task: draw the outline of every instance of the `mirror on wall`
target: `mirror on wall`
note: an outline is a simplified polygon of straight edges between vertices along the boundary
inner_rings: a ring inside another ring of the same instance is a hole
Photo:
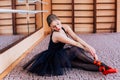
[[[34,3],[32,2],[36,0],[0,0],[0,53],[1,53],[13,46],[17,43],[33,33],[39,29],[40,29],[44,26],[41,25],[43,25],[42,18],[43,13],[41,13],[46,11],[42,11],[42,3]],[[29,3],[25,1],[30,1],[30,3]]]

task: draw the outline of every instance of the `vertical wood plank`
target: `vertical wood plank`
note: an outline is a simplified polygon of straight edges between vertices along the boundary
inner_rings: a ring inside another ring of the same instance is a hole
[[[96,28],[97,30],[96,25],[96,17],[97,19],[96,12],[96,0],[94,0],[93,7],[94,8],[93,11],[94,9],[93,14],[93,33],[96,33]]]
[[[13,31],[13,35],[16,35],[17,34],[16,23],[16,13],[12,13],[12,21]],[[12,5],[11,3],[12,6],[12,9],[16,9],[16,0],[11,0],[12,1]]]
[[[75,14],[74,16],[74,0],[72,0],[72,30],[75,31],[75,29],[74,22],[75,24],[74,18]]]

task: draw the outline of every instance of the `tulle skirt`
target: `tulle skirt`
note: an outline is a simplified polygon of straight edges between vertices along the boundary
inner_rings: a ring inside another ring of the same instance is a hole
[[[35,56],[28,62],[23,66],[23,69],[25,69],[32,73],[34,73],[41,76],[48,75],[62,75],[66,72],[64,71],[71,69],[71,61],[74,57],[73,53],[72,55],[68,55],[66,54],[66,50],[69,50],[69,48],[65,48],[67,49],[63,49],[57,52],[51,52],[47,50],[44,51],[40,53]]]

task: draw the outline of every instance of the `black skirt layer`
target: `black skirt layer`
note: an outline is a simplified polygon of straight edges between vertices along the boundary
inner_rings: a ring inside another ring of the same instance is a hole
[[[53,53],[52,53],[47,50],[42,52],[38,54],[32,59],[27,63],[25,64],[23,68],[28,70],[29,72],[34,73],[38,75],[42,75],[40,76],[47,75],[63,75],[65,70],[68,69],[70,69],[71,68],[70,57],[71,56],[73,55],[67,56],[69,55],[67,55],[65,50],[67,49],[63,49],[57,52]]]

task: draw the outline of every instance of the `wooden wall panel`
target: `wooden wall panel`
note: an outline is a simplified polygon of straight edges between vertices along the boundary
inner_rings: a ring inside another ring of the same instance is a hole
[[[120,32],[120,0],[117,0],[117,32]]]
[[[52,13],[53,13],[60,17],[62,22],[65,24],[65,23],[69,23],[71,26],[71,23],[73,27],[73,25],[75,26],[74,29],[78,31],[76,31],[74,32],[78,32],[82,30],[85,30],[81,32],[93,32],[90,30],[101,32],[103,32],[105,28],[105,33],[107,31],[107,32],[110,31],[115,31],[116,25],[115,27],[116,21],[116,5],[115,7],[116,2],[115,1],[117,0],[96,0],[96,4],[94,0],[74,0],[74,2],[73,6],[74,6],[73,8],[72,5],[71,1],[67,0],[63,1],[63,0],[62,1],[52,0]],[[78,30],[78,28],[82,28],[85,27],[84,29]],[[104,28],[99,26],[102,26],[104,23]],[[74,11],[74,12],[71,11],[74,7]],[[74,24],[72,24],[73,21],[73,17],[74,19]],[[71,15],[74,13],[74,17]],[[69,4],[71,4],[71,8],[70,6]],[[90,25],[90,27],[86,27],[89,26]],[[67,7],[64,6],[66,5]],[[101,31],[98,30],[103,30]],[[67,13],[67,17],[66,15]],[[112,25],[112,29],[111,27]],[[107,28],[108,30],[106,30]],[[68,20],[69,19],[71,20]],[[86,31],[85,29],[86,28]]]
[[[89,33],[93,32],[93,25],[91,24],[75,24],[75,29],[76,33]]]
[[[8,20],[0,20],[0,25],[12,25],[12,20],[10,19],[11,20],[6,19]]]
[[[0,35],[7,34],[11,34],[12,33],[12,29],[1,29],[0,27]]]
[[[44,30],[45,35],[49,34],[51,31],[51,30],[48,25],[46,19],[49,14],[51,14],[51,2],[52,4],[51,0],[42,0],[48,3],[48,5],[43,5],[43,10],[48,10],[48,12],[43,14],[43,24],[44,28],[43,26]]]
[[[10,13],[0,13],[0,35],[5,34],[12,34],[12,14]],[[7,9],[11,9],[12,8],[11,5],[11,0],[0,0],[0,8],[3,9],[1,8]]]
[[[58,16],[72,16],[72,15],[71,11],[53,11],[53,14],[56,14]]]
[[[104,30],[105,29],[101,30],[97,30],[97,33],[107,33],[114,32],[108,29]]]
[[[75,22],[74,26],[75,32],[80,33],[89,33],[93,32],[93,11],[94,9],[93,4],[93,0],[75,0],[74,3],[75,3],[74,6],[74,24]]]
[[[24,10],[22,9],[26,10],[27,10],[27,9],[26,5],[22,6],[23,5],[19,6],[16,6],[16,9],[21,9]],[[31,5],[29,6],[30,10],[35,10],[35,5]]]
[[[43,18],[41,17],[43,17],[41,13],[37,13],[36,16],[36,21],[35,19],[36,24],[36,28],[39,29],[43,27]]]
[[[52,7],[54,8],[51,9],[56,10],[71,10],[72,8],[72,6],[70,5],[64,5],[66,4],[58,5],[54,5],[53,3]]]
[[[97,22],[115,22],[115,18],[113,17],[97,17]]]
[[[36,31],[35,30],[36,23],[35,22],[36,18],[35,20],[35,14],[22,14],[18,13],[20,14],[16,14],[16,23],[17,33],[20,34],[25,34],[25,31],[27,35],[28,33],[27,27],[29,27],[29,33],[34,32],[32,31]],[[25,3],[20,3],[16,2],[16,9],[22,10],[20,9],[24,10],[22,9],[27,10],[28,10],[28,8]],[[33,3],[34,4],[29,4],[29,9],[31,10],[35,10],[35,4]],[[27,18],[28,15],[30,18]],[[34,26],[34,30],[33,28]],[[32,26],[32,27],[31,28],[31,26]]]
[[[93,28],[94,26],[93,21],[94,19],[94,10],[95,10],[93,6],[94,6],[94,0],[74,0],[74,23],[81,24],[85,23],[86,24],[93,24]],[[47,16],[49,14],[50,14],[52,8],[52,13],[55,14],[60,17],[64,24],[66,23],[70,25],[71,25],[73,21],[72,16],[72,0],[50,0],[52,1],[52,5],[51,7],[51,2],[47,0],[43,0],[49,2],[48,4],[50,5],[44,5],[44,10],[45,8],[49,10],[49,13],[48,13],[44,15]],[[97,14],[96,22],[94,22],[94,23],[99,24],[103,22],[106,24],[112,22],[114,22],[115,24],[115,14],[116,16],[115,12],[116,6],[113,4],[115,4],[115,0],[96,0],[96,16]],[[38,28],[42,27],[43,22],[41,22],[42,18],[42,14],[35,15],[31,14],[30,13],[31,21],[33,18],[37,18],[34,20],[36,20],[36,24],[35,24]],[[16,19],[18,20],[16,24],[23,19],[24,20],[20,23],[24,24],[22,23],[26,24],[26,21],[25,23],[24,23],[26,16],[25,14],[16,14]],[[10,7],[11,5],[11,1],[6,0],[2,0],[2,4],[0,3],[2,7],[7,8],[12,8]],[[27,9],[25,5],[25,3],[18,3],[17,1],[16,6],[16,8],[19,9]],[[31,4],[30,7],[31,10],[34,10],[35,8],[35,4]],[[36,8],[41,10],[42,9],[41,5],[37,5],[39,6],[36,6]],[[10,16],[6,17],[7,16],[3,17],[3,15],[1,19],[8,18],[10,19],[11,18]],[[102,20],[103,16],[108,17],[108,18],[109,19],[105,18],[102,22]],[[46,18],[44,18],[43,20],[45,23],[46,19]],[[0,14],[0,16],[2,15],[4,14]],[[49,32],[49,30],[47,27],[46,30],[48,29]],[[45,25],[47,26],[46,22]],[[32,23],[32,21],[29,22]],[[112,20],[107,20],[110,19]],[[20,25],[23,26],[24,26],[24,25]],[[25,25],[25,27],[26,26],[28,25]],[[110,23],[112,24],[114,23]],[[18,26],[20,26],[19,24]],[[4,6],[5,5],[7,6]],[[115,26],[114,27],[115,29]]]
[[[109,29],[114,28],[114,23],[100,23],[102,24],[97,24],[97,29],[103,29],[104,28]]]
[[[43,13],[38,13],[35,15],[36,19],[35,22],[36,20],[36,29],[39,29],[43,27]],[[42,4],[36,3],[36,10],[44,10],[42,8]]]
[[[10,26],[1,26],[0,29],[0,35],[5,34],[11,34],[12,32],[12,25]]]
[[[93,0],[74,0],[74,3],[93,3]]]
[[[52,3],[71,3],[73,1],[71,0],[52,0]]]
[[[7,29],[5,28],[9,29],[12,29],[12,26],[1,26],[0,28],[3,29]]]
[[[10,26],[5,25],[7,26],[0,26],[0,35],[5,34],[11,34],[12,32],[12,25]]]
[[[115,12],[110,10],[109,11],[107,10],[102,10],[100,11],[101,10],[97,11],[97,16],[114,16],[115,14]]]
[[[59,0],[61,1],[56,0],[52,0],[52,8],[51,6],[52,10],[51,8],[52,13],[57,15],[60,19],[61,20],[63,25],[65,24],[70,25],[70,27],[72,27],[71,24],[72,26],[73,21],[72,23],[72,0]]]
[[[63,27],[65,25],[69,25],[72,30],[72,24],[71,23],[69,24],[63,24]]]
[[[27,19],[26,18],[22,19],[24,18],[20,19],[16,19],[16,24],[20,24],[18,25],[23,24],[27,24]],[[34,23],[35,25],[35,19],[34,18],[30,18],[29,23]]]
[[[96,30],[97,28],[96,32],[105,32],[103,31],[108,32],[115,32],[116,30],[116,14],[117,16],[116,11],[116,2],[115,1],[117,0],[98,0],[96,1],[97,3],[96,8],[97,12],[96,17],[97,15],[96,22]]]
[[[27,15],[26,14],[22,14],[18,13],[20,14],[16,14],[16,18],[24,18],[22,17],[26,18]],[[35,17],[35,15],[33,14],[29,14],[29,17]]]
[[[32,25],[18,25],[17,28],[17,32],[21,34],[30,34],[30,33],[35,31],[35,25],[33,24],[34,25],[30,24]],[[29,28],[29,33],[28,30],[28,26]]]
[[[111,4],[97,4],[97,9],[115,9],[115,5]]]
[[[75,16],[93,16],[93,11],[75,11]]]
[[[75,24],[76,28],[80,27],[85,28],[89,27],[90,28],[94,27],[93,26],[92,24]]]
[[[72,23],[72,18],[58,18],[60,19],[62,23]]]
[[[0,2],[0,6],[6,6],[11,5],[11,0],[1,0]]]
[[[12,15],[10,14],[5,13],[1,13],[0,15],[0,19],[2,19],[11,18],[12,20]]]
[[[0,8],[9,9],[11,9],[11,7],[7,6],[0,6]],[[7,14],[5,13],[0,13],[1,14]]]
[[[75,5],[74,8],[76,10],[93,10],[93,5]]]
[[[97,24],[97,28],[98,30],[96,31],[103,30],[109,30],[111,32],[115,31],[114,30],[114,25],[116,24],[112,23],[105,23],[107,24],[101,23],[103,24]]]
[[[97,3],[114,3],[116,1],[114,0],[96,0]]]
[[[93,18],[75,18],[75,22],[78,23],[93,23]]]
[[[3,34],[4,34],[4,31],[6,35],[7,31],[9,32],[7,33],[13,34],[13,33],[12,30],[13,32],[12,26],[13,28],[12,24],[13,26],[12,19],[12,13],[4,13],[0,14],[0,25],[2,25],[2,29],[0,26],[0,33]],[[23,32],[22,31],[23,30],[25,29],[17,28],[17,27],[22,26],[20,27],[24,26],[23,27],[28,25],[29,23],[29,26],[33,26],[35,29],[36,25],[35,19],[36,20],[35,18],[35,14],[29,14],[30,18],[29,22],[27,24],[27,19],[26,21],[27,17],[26,19],[27,14],[22,14],[18,13],[20,14],[16,14],[16,24],[15,22],[16,25],[17,31],[19,31],[16,33],[21,34],[23,33],[19,33],[19,32]],[[1,1],[0,2],[0,6],[1,8],[12,9],[12,4],[11,0],[3,0]],[[27,10],[26,4],[24,3],[20,3],[16,2],[16,9],[20,9],[21,10],[22,9]],[[29,7],[30,5],[29,9],[31,10],[35,10],[35,4],[30,4]],[[9,26],[12,28],[10,29],[6,28],[5,26]],[[32,29],[30,31],[32,32],[36,30],[30,27]],[[18,29],[22,29],[20,30]],[[11,31],[12,33],[10,33]],[[26,31],[23,31],[24,32]]]

